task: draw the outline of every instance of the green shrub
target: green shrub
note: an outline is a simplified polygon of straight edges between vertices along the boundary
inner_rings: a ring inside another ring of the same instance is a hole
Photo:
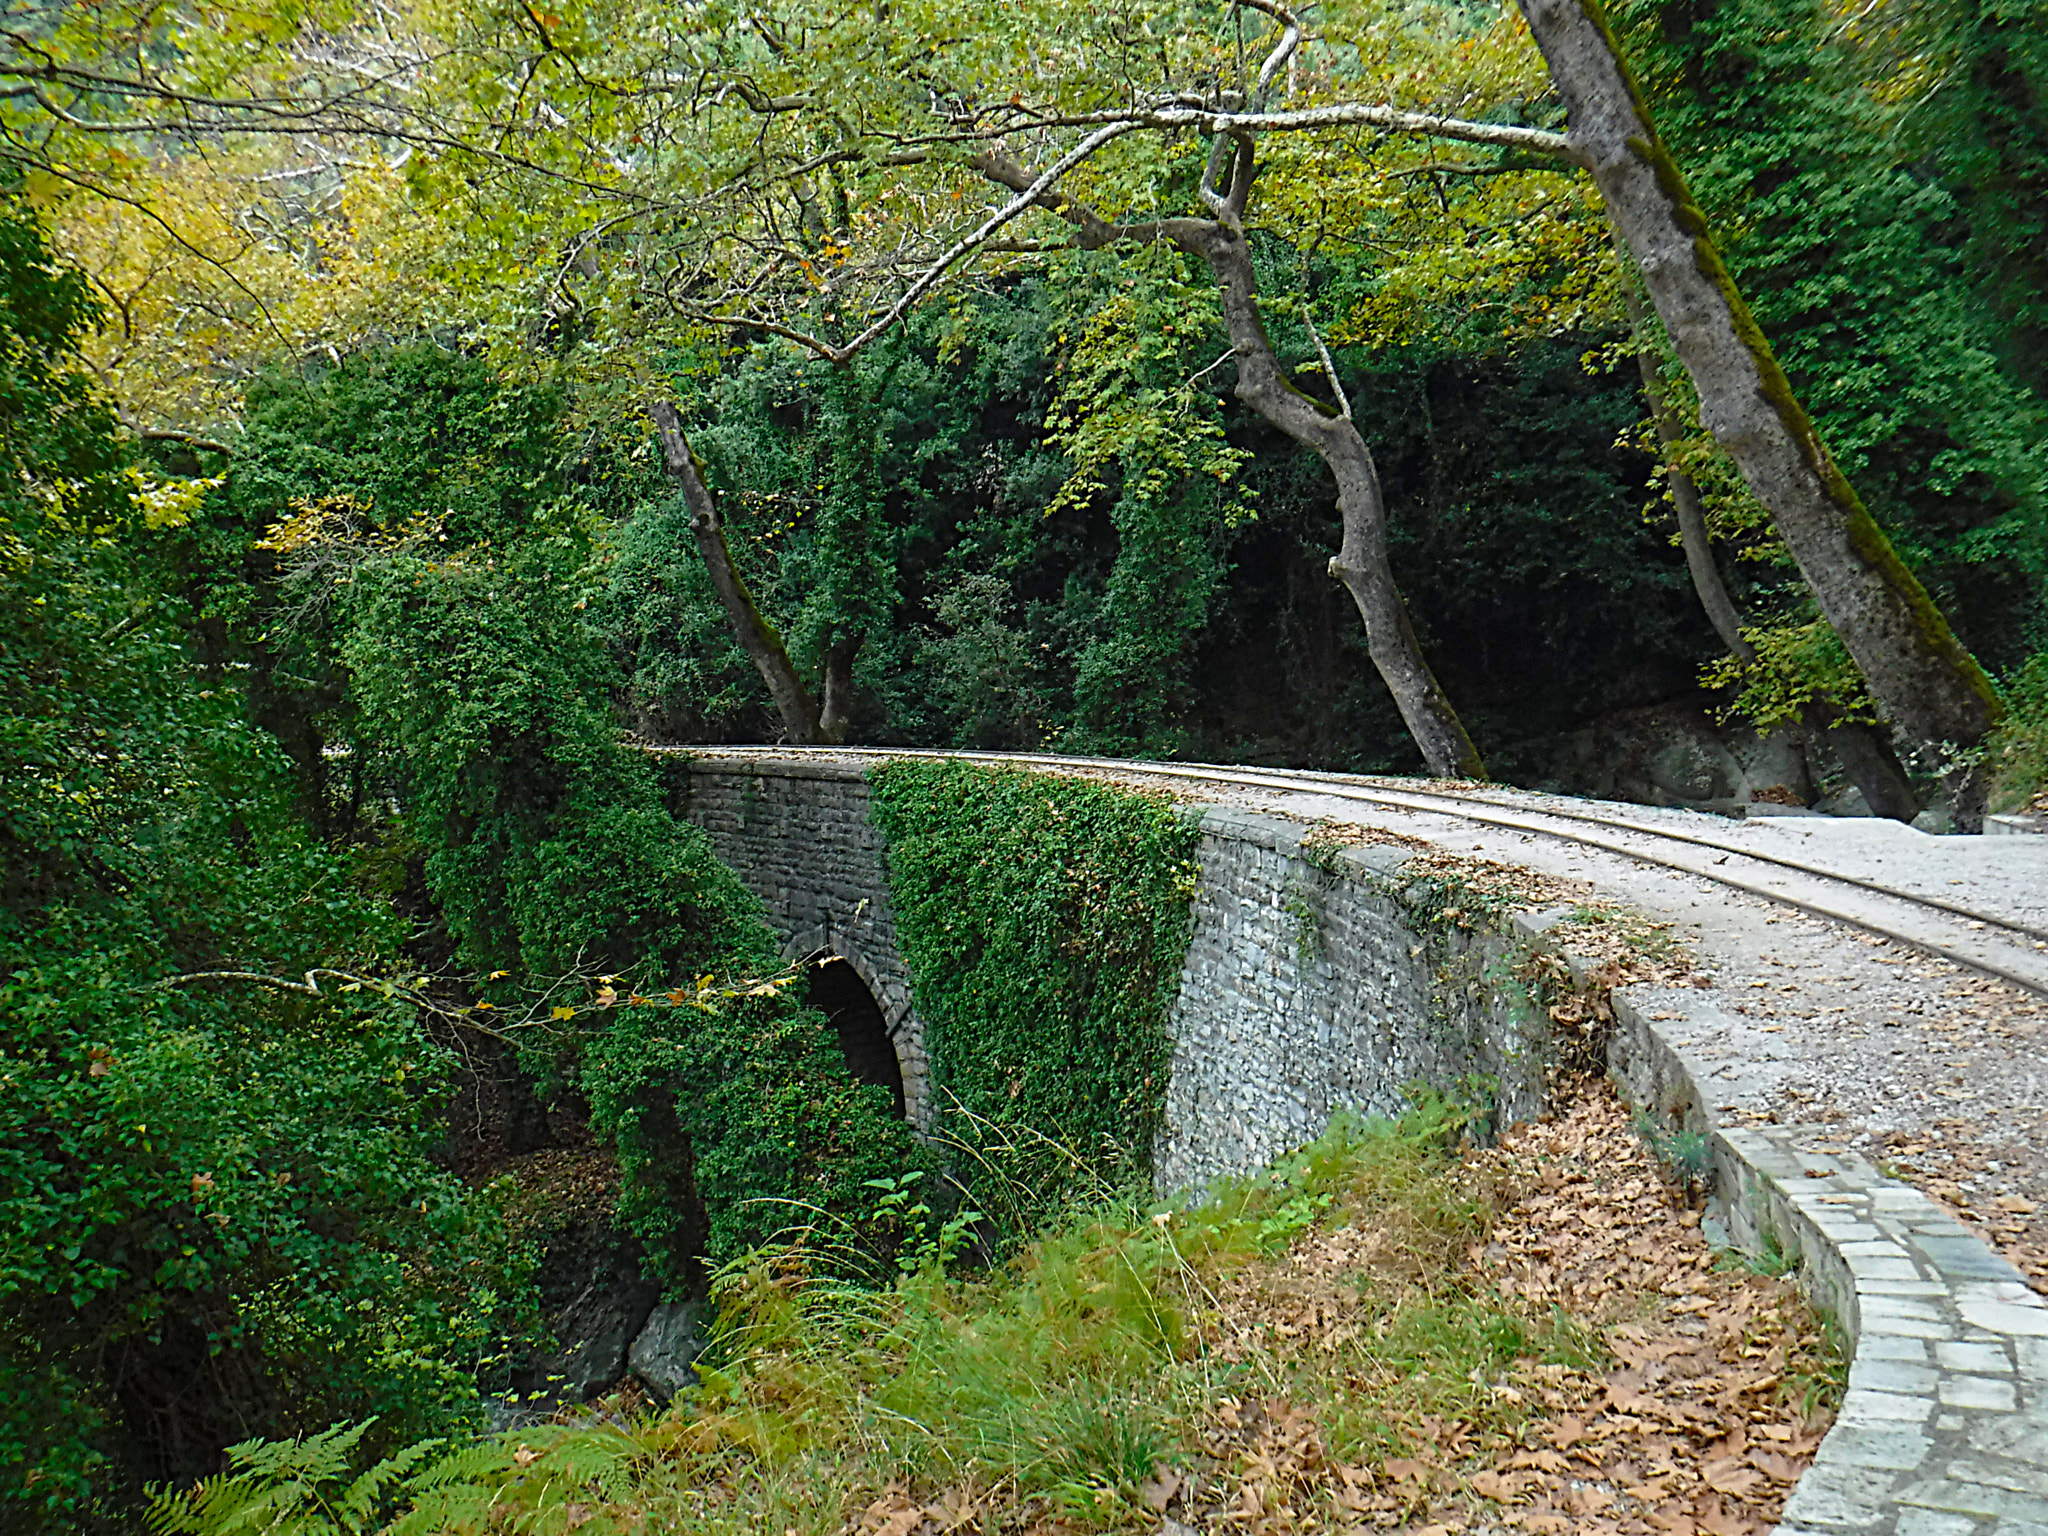
[[[726,1266],[713,1285],[721,1310],[699,1384],[664,1418],[599,1417],[522,1429],[447,1450],[429,1445],[358,1479],[338,1431],[294,1445],[237,1446],[230,1474],[157,1500],[151,1523],[167,1536],[230,1536],[248,1511],[290,1511],[280,1529],[320,1536],[365,1530],[420,1536],[494,1528],[623,1532],[843,1531],[851,1512],[908,1485],[987,1490],[988,1528],[1011,1529],[1016,1500],[1043,1501],[1074,1529],[1151,1529],[1141,1486],[1162,1469],[1201,1454],[1202,1421],[1222,1393],[1328,1395],[1334,1436],[1353,1440],[1391,1432],[1365,1421],[1390,1398],[1474,1417],[1501,1413],[1489,1379],[1515,1356],[1543,1349],[1559,1329],[1526,1323],[1459,1275],[1467,1245],[1484,1234],[1492,1210],[1453,1154],[1459,1116],[1439,1101],[1427,1101],[1397,1123],[1341,1117],[1321,1139],[1187,1207],[1088,1201],[1070,1206],[1004,1270],[961,1279],[927,1267],[885,1293],[848,1280],[829,1244],[757,1249]],[[1384,1235],[1401,1279],[1370,1295],[1346,1370],[1321,1353],[1300,1377],[1286,1353],[1239,1341],[1237,1353],[1212,1355],[1205,1334],[1228,1280],[1307,1230],[1287,1213],[1304,1206]],[[388,1500],[381,1524],[348,1525],[359,1487]]]
[[[620,674],[584,604],[602,578],[595,512],[559,475],[560,401],[539,386],[515,386],[470,360],[418,346],[357,358],[310,386],[273,378],[259,390],[255,464],[235,477],[229,511],[243,520],[276,519],[264,541],[283,561],[269,604],[285,647],[341,689],[333,723],[351,742],[357,771],[398,810],[361,832],[412,857],[445,939],[430,932],[425,948],[448,950],[477,1023],[503,1022],[544,1095],[581,1094],[597,1133],[616,1142],[623,1182],[618,1215],[666,1282],[692,1284],[706,1252],[721,1260],[795,1223],[852,1223],[885,1248],[890,1224],[861,1221],[872,1201],[863,1181],[916,1166],[915,1145],[880,1093],[853,1082],[825,1020],[767,984],[782,962],[759,903],[717,859],[704,832],[670,812],[651,761],[621,741],[614,705]]]
[[[888,1275],[897,1223],[879,1216],[872,1181],[919,1171],[925,1157],[885,1088],[855,1081],[848,1073],[837,1037],[821,1014],[764,985],[666,1007],[647,1003],[615,1009],[607,1026],[586,1038],[580,1070],[596,1129],[617,1145],[624,1184],[618,1215],[642,1241],[660,1272],[676,1280],[690,1275],[699,1254],[721,1264],[792,1229],[823,1228],[823,1240],[852,1240]],[[701,1204],[705,1230],[696,1231],[695,1211]]]
[[[562,549],[539,537],[508,549],[394,547],[360,564],[350,585],[341,644],[364,738],[376,744],[403,799],[407,832],[425,847],[424,879],[480,993],[508,1013],[537,996],[563,999],[575,1022],[520,1032],[521,1061],[549,1091],[580,1091],[597,1132],[617,1143],[623,1184],[619,1215],[666,1282],[689,1285],[704,1253],[720,1261],[795,1223],[853,1223],[878,1242],[863,1181],[915,1165],[914,1143],[882,1090],[855,1083],[824,1017],[762,981],[782,966],[760,904],[715,857],[705,833],[668,810],[650,760],[620,741],[611,710],[609,659],[574,607]],[[592,1006],[600,987],[633,1000],[618,1006]]]
[[[394,963],[402,927],[386,904],[359,891],[349,852],[329,846],[301,817],[290,765],[269,734],[252,726],[235,676],[205,671],[183,641],[184,612],[137,557],[178,495],[135,496],[126,451],[71,351],[90,315],[81,279],[56,267],[32,220],[0,215],[0,809],[0,1527],[74,1529],[119,1521],[144,1477],[191,1474],[252,1430],[278,1435],[375,1412],[381,1444],[465,1422],[508,1334],[519,1331],[523,1265],[490,1201],[432,1162],[447,1057],[410,1010],[379,996],[189,975],[224,970],[274,974],[288,985],[314,967],[372,970]]]
[[[2048,797],[2048,651],[2032,657],[2005,680],[2003,690],[2008,713],[1987,744],[1987,754],[1994,780],[1992,809],[2003,812],[2033,807],[2040,811]]]

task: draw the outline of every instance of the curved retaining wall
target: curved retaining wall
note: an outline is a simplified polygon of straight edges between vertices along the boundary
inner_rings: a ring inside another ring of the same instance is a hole
[[[1837,1420],[1784,1510],[1780,1536],[1863,1533],[1927,1536],[2048,1536],[2048,1306],[2013,1267],[1916,1189],[1886,1178],[1862,1158],[1801,1149],[1822,1138],[1795,1128],[1722,1128],[1713,1113],[1732,1068],[1708,1059],[1716,1038],[1731,1022],[1711,1000],[1689,990],[1637,988],[1614,993],[1616,1027],[1609,1062],[1626,1095],[1643,1108],[1707,1135],[1714,1155],[1716,1204],[1736,1246],[1754,1254],[1774,1249],[1797,1258],[1811,1295],[1842,1324],[1854,1345],[1848,1391]]]
[[[1779,1531],[1792,1536],[2048,1536],[2048,1309],[2014,1269],[1914,1188],[1884,1178],[1864,1160],[1803,1152],[1798,1128],[1722,1129],[1715,1115],[1738,1071],[1714,1045],[1728,1021],[1709,997],[1690,988],[1616,990],[1609,1067],[1628,1098],[1647,1113],[1707,1136],[1715,1162],[1715,1210],[1738,1247],[1795,1256],[1817,1302],[1838,1317],[1855,1346],[1848,1392],[1836,1424],[1793,1493]],[[1194,931],[1172,1020],[1173,1050],[1165,1132],[1154,1154],[1160,1186],[1171,1191],[1258,1167],[1321,1130],[1333,1110],[1398,1111],[1402,1084],[1487,1073],[1511,1119],[1539,1112],[1550,1059],[1546,1019],[1522,985],[1531,957],[1548,951],[1586,985],[1586,966],[1554,940],[1555,914],[1523,914],[1498,934],[1429,923],[1400,849],[1367,847],[1321,854],[1303,845],[1308,828],[1282,819],[1212,809],[1203,816]],[[862,768],[854,762],[732,754],[687,762],[687,813],[764,902],[793,957],[829,948],[852,961],[882,1004],[903,1065],[908,1112],[927,1122],[931,1084],[907,969],[896,950],[880,837],[869,822]]]
[[[1193,933],[1169,1027],[1173,1042],[1164,1131],[1155,1152],[1155,1175],[1162,1192],[1194,1188],[1216,1177],[1256,1169],[1320,1133],[1339,1108],[1392,1116],[1406,1107],[1403,1086],[1418,1081],[1448,1086],[1477,1073],[1491,1079],[1503,1114],[1520,1120],[1543,1110],[1550,1057],[1550,1024],[1515,971],[1523,952],[1504,936],[1426,921],[1415,909],[1419,891],[1401,875],[1406,853],[1390,847],[1349,848],[1307,857],[1300,823],[1229,810],[1210,810],[1202,817]]]

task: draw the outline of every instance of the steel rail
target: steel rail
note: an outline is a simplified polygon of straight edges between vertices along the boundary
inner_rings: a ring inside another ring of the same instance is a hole
[[[1940,901],[1895,891],[1874,882],[1771,855],[1755,853],[1614,818],[1538,809],[1524,811],[1489,796],[1387,788],[1347,776],[1316,776],[1305,770],[1266,770],[1202,764],[1152,763],[1051,754],[979,752],[915,749],[769,747],[698,747],[669,749],[707,758],[833,759],[950,758],[979,763],[1072,769],[1301,792],[1308,789],[1336,799],[1457,817],[1493,827],[1575,843],[1699,878],[1898,942],[2048,998],[2048,959],[2010,945],[1986,944],[1987,949],[2005,948],[2025,964],[2017,967],[1996,954],[1974,953],[1930,933],[1904,933],[1867,913],[1742,878],[1720,867],[1629,845],[1614,838],[1544,822],[1577,822],[1612,827],[1630,836],[1704,847],[1723,857],[1778,866],[1809,880],[1858,889],[1901,907],[1942,914],[1937,922],[1958,918],[2031,938],[2048,936],[2026,925]]]
[[[2048,930],[1953,903],[1936,896],[1904,893],[1864,877],[1816,866],[1765,851],[1734,848],[1702,836],[1618,818],[1547,806],[1527,807],[1535,814],[1653,836],[1792,870],[1806,875],[1857,886],[1884,897],[1909,900],[1919,905],[1937,908],[1964,919],[2006,929],[2030,939],[2048,940]],[[1312,770],[1260,769],[1259,774],[1332,788],[1363,785],[1379,791],[1428,796],[1513,810],[1522,808],[1513,801],[1479,793],[1445,789],[1407,790],[1367,776],[1340,775]],[[1228,765],[1194,764],[1198,768],[1228,771]]]

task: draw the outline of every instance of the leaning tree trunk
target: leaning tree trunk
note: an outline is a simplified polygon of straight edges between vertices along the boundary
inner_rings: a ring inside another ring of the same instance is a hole
[[[1241,220],[1253,179],[1253,142],[1248,136],[1216,141],[1201,192],[1215,219],[1177,217],[1138,225],[1113,225],[1088,206],[1055,191],[1042,194],[1039,203],[1074,225],[1078,246],[1097,250],[1121,240],[1167,240],[1211,267],[1238,370],[1237,395],[1274,426],[1321,457],[1337,484],[1344,539],[1329,569],[1350,591],[1367,629],[1368,651],[1431,772],[1442,777],[1485,779],[1484,763],[1425,659],[1387,558],[1384,505],[1375,464],[1348,411],[1333,412],[1293,387],[1276,358],[1259,313],[1256,275]],[[1003,150],[991,148],[969,161],[980,174],[1021,193],[1035,178]],[[1230,173],[1228,194],[1214,192],[1210,178],[1224,169]]]
[[[665,469],[680,489],[691,515],[690,528],[736,637],[768,688],[793,743],[807,745],[828,739],[821,730],[820,709],[793,665],[778,630],[759,611],[731,557],[716,505],[682,430],[680,415],[670,402],[657,400],[647,406],[662,448]],[[829,740],[844,739],[843,708],[838,735]],[[832,675],[828,661],[827,684],[830,699]]]
[[[1219,223],[1175,220],[1169,225],[1176,244],[1207,262],[1218,285],[1227,332],[1237,363],[1236,394],[1270,423],[1321,457],[1336,481],[1343,542],[1328,568],[1350,591],[1366,627],[1369,653],[1432,773],[1441,777],[1484,779],[1487,773],[1477,750],[1424,657],[1388,560],[1382,489],[1370,451],[1348,414],[1335,414],[1294,387],[1279,364],[1259,315],[1255,272],[1246,236]]]
[[[1826,615],[1887,711],[1905,731],[1925,742],[1974,748],[1999,717],[2000,703],[1983,671],[1954,637],[1943,615],[1899,557],[1830,458],[1725,268],[1700,211],[1656,130],[1597,0],[1518,0],[1567,109],[1569,145],[1590,171],[1641,270],[1650,295],[1699,394],[1702,419],[1765,509]],[[1970,828],[1982,821],[1982,775],[1966,767],[1950,776],[1958,823]]]
[[[1683,428],[1664,388],[1656,355],[1649,343],[1647,322],[1626,246],[1618,252],[1621,263],[1620,286],[1636,352],[1643,392],[1665,460],[1665,474],[1676,514],[1682,546],[1694,590],[1715,631],[1730,652],[1746,663],[1755,661],[1756,649],[1742,632],[1740,616],[1714,559],[1705,511],[1696,483],[1680,466],[1677,454],[1683,440]],[[1843,720],[1831,703],[1817,701],[1801,712],[1799,724],[1810,744],[1824,737],[1875,816],[1911,822],[1922,807],[1883,733],[1861,721]]]

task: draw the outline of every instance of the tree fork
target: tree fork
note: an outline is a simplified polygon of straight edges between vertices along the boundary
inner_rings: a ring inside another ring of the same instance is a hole
[[[1725,268],[1700,211],[1656,130],[1598,0],[1517,0],[1567,108],[1571,155],[1590,170],[1700,398],[1701,418],[1766,509],[1819,604],[1889,714],[1911,735],[1927,743],[1975,749],[2001,714],[2001,703],[1981,668],[1954,637],[1944,616],[1886,539],[1828,454]],[[1948,774],[1957,823],[1969,831],[1981,823],[1984,791],[1982,771],[1967,761]]]
[[[1165,229],[1177,245],[1208,263],[1218,287],[1226,329],[1239,366],[1235,394],[1272,424],[1322,458],[1336,482],[1343,541],[1328,570],[1350,591],[1366,628],[1369,655],[1388,688],[1431,773],[1443,778],[1486,779],[1483,761],[1424,656],[1386,553],[1384,500],[1373,457],[1348,412],[1334,413],[1292,385],[1281,368],[1259,314],[1255,269],[1244,233],[1219,221],[1172,220]],[[1250,180],[1250,150],[1239,150],[1231,197],[1234,205]]]

